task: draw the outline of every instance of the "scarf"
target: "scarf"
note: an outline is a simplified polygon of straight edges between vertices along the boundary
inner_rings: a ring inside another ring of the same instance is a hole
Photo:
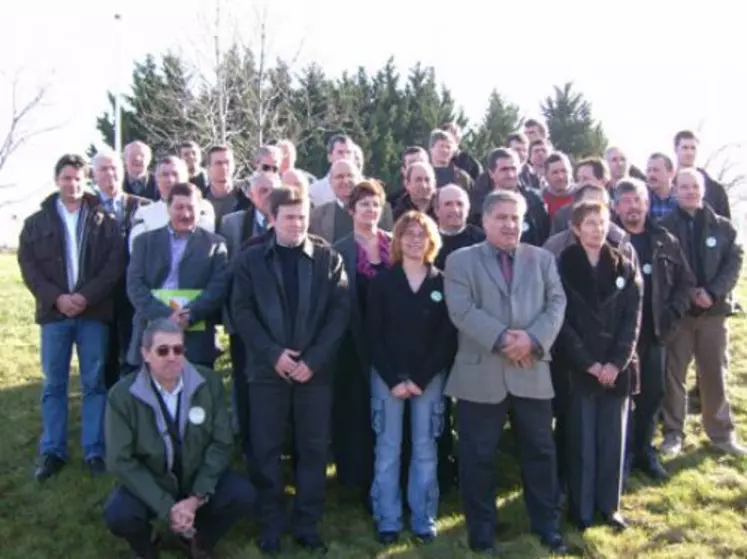
[[[370,279],[376,274],[376,268],[369,262],[366,250],[356,241],[357,261],[357,272],[365,276]],[[379,253],[382,264],[388,268],[391,266],[391,242],[389,237],[381,231],[377,232]]]

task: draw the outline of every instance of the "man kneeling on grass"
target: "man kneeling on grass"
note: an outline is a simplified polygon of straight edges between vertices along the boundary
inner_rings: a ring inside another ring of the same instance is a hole
[[[255,499],[255,490],[249,481],[228,470],[232,443],[232,433],[224,403],[221,379],[210,371],[200,372],[184,359],[184,340],[181,328],[167,319],[158,319],[145,329],[142,341],[143,368],[122,379],[109,392],[105,419],[108,468],[118,479],[120,485],[111,494],[104,510],[104,519],[111,532],[127,541],[138,558],[157,558],[159,537],[152,530],[151,521],[158,518],[166,521],[191,558],[207,559],[211,549],[232,524],[252,512]]]

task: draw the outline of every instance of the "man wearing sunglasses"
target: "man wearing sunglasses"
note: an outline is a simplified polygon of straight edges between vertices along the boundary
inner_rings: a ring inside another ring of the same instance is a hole
[[[104,508],[104,522],[114,535],[126,540],[138,558],[157,558],[159,538],[150,523],[157,518],[165,521],[192,559],[207,559],[213,547],[235,522],[251,514],[256,494],[250,482],[228,469],[231,453],[232,435],[224,403],[221,379],[210,370],[199,370],[184,359],[184,335],[180,326],[165,318],[152,321],[145,330],[140,349],[143,360],[143,368],[118,382],[108,395],[105,425],[107,447],[107,462],[118,483]]]

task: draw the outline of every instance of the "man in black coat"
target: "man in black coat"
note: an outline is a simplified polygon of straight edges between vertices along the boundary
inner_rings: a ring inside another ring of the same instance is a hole
[[[341,255],[328,246],[315,243],[308,235],[309,199],[296,189],[282,187],[272,191],[269,204],[274,223],[274,236],[266,242],[252,246],[241,253],[234,265],[234,280],[230,310],[235,330],[246,347],[246,370],[249,383],[249,426],[259,493],[261,534],[259,546],[263,553],[274,555],[280,552],[280,540],[285,528],[284,487],[281,457],[285,439],[288,415],[292,414],[297,456],[296,487],[292,529],[298,544],[310,551],[326,551],[326,546],[319,536],[318,528],[324,509],[327,453],[331,427],[332,387],[332,366],[338,346],[348,324],[349,307],[348,284]]]

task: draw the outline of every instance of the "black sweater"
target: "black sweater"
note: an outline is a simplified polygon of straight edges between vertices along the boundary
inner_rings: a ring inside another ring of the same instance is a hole
[[[435,375],[450,368],[456,351],[457,333],[448,316],[444,295],[443,273],[431,265],[426,277],[417,292],[413,292],[401,265],[396,265],[392,268],[381,271],[372,279],[368,303],[367,325],[373,366],[390,388],[406,380],[411,380],[424,391]]]

